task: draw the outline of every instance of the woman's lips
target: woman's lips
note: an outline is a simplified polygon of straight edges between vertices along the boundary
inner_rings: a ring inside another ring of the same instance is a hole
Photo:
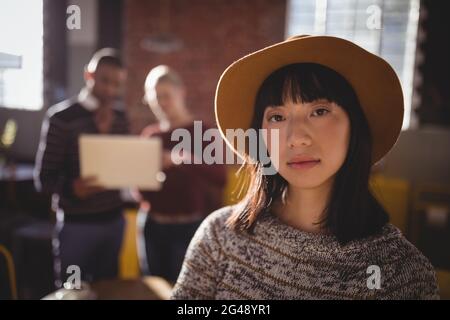
[[[313,167],[320,163],[320,160],[311,160],[309,161],[300,161],[288,162],[288,166],[294,169],[308,169]]]

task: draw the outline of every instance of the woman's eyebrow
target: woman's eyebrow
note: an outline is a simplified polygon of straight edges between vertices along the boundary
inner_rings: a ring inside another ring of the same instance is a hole
[[[329,106],[332,106],[333,104],[334,103],[326,99],[318,99],[310,102],[308,102],[304,104],[310,107],[315,106],[319,104],[325,104]]]
[[[265,110],[279,108],[286,108],[286,106],[284,105],[268,105]]]

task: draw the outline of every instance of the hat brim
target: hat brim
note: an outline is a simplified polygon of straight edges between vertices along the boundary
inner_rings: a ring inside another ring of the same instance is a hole
[[[351,85],[355,91],[369,124],[373,142],[372,157],[373,165],[386,155],[396,142],[402,127],[404,108],[403,95],[399,79],[390,65],[384,60],[349,41],[339,38],[328,36],[307,36],[285,41],[265,48],[250,54],[236,61],[225,70],[220,79],[216,90],[215,103],[215,110],[216,120],[220,131],[227,143],[239,156],[243,157],[242,151],[237,150],[236,141],[229,141],[226,136],[226,129],[241,129],[246,130],[250,127],[253,116],[255,100],[258,91],[264,80],[274,71],[284,66],[295,63],[317,63],[333,69],[345,78]]]

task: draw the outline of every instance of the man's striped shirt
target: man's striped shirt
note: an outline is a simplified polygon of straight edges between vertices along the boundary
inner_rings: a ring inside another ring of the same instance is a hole
[[[123,205],[119,190],[110,190],[104,191],[82,200],[75,196],[72,189],[73,181],[80,176],[79,151],[78,139],[81,134],[99,134],[94,118],[94,113],[76,99],[69,99],[49,108],[43,122],[40,141],[36,159],[35,174],[35,183],[38,190],[53,195],[58,209],[62,209],[66,217],[86,215],[92,218],[103,213],[116,210]],[[109,134],[128,134],[128,126],[125,113],[114,108],[114,119]]]

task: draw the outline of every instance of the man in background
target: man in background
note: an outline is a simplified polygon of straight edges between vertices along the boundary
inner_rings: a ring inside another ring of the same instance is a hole
[[[122,63],[115,50],[106,48],[95,53],[86,67],[84,75],[86,85],[76,98],[69,99],[49,108],[43,122],[35,169],[35,185],[38,190],[52,195],[52,203],[57,215],[53,244],[57,282],[58,288],[71,274],[67,268],[72,265],[79,266],[82,280],[89,281],[116,277],[118,272],[118,257],[123,237],[124,219],[122,214],[123,204],[118,190],[104,190],[96,182],[95,177],[80,178],[80,169],[78,139],[81,134],[128,134],[128,126],[124,112],[118,106],[118,99],[121,95],[126,76],[126,72]]]

